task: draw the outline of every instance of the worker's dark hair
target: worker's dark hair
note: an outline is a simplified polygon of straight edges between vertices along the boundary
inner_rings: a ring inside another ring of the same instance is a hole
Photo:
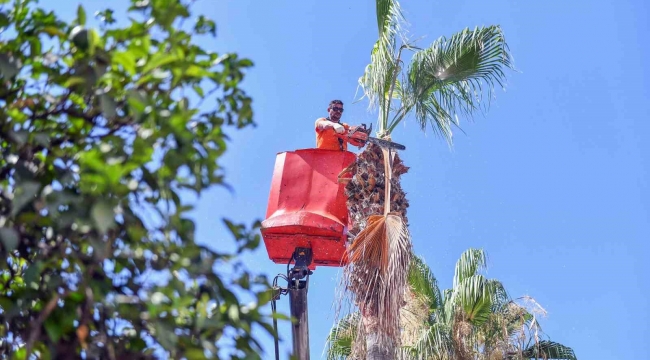
[[[338,104],[343,105],[343,102],[340,100],[333,100],[330,102],[328,107],[330,108],[333,106],[331,105]]]

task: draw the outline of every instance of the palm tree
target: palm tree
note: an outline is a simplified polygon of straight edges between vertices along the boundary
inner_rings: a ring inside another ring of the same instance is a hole
[[[398,124],[412,114],[424,131],[429,125],[452,145],[452,126],[459,126],[459,116],[470,117],[476,112],[487,109],[495,85],[503,86],[506,68],[512,68],[510,55],[500,26],[491,26],[464,30],[448,38],[440,37],[427,48],[418,48],[406,39],[402,30],[403,19],[397,0],[376,0],[377,21],[379,37],[372,50],[371,61],[358,81],[370,108],[378,110],[377,137],[389,139]],[[360,310],[361,328],[367,340],[367,359],[390,359],[400,341],[399,314],[404,302],[397,294],[402,294],[407,285],[407,276],[411,254],[411,243],[406,214],[408,203],[400,184],[400,176],[408,171],[397,154],[371,144],[358,156],[351,169],[354,174],[346,186],[350,219],[350,241],[342,285],[345,293]],[[410,63],[405,69],[404,58],[410,52]]]
[[[404,296],[406,304],[400,311],[401,327],[401,346],[395,353],[398,358],[404,360],[426,359],[445,360],[488,360],[577,359],[572,349],[561,344],[546,340],[539,340],[543,334],[536,318],[546,312],[531,298],[527,297],[515,300],[509,298],[503,285],[497,280],[484,277],[481,273],[486,264],[486,254],[480,249],[468,249],[461,256],[456,265],[452,288],[441,292],[437,280],[422,259],[412,256],[408,279],[408,286]],[[346,316],[333,327],[328,338],[327,360],[348,359],[365,359],[367,341],[359,338],[365,334],[357,330],[362,325],[359,311]]]

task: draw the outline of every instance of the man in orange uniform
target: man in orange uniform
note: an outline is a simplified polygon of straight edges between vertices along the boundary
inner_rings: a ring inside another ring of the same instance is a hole
[[[327,110],[329,115],[327,118],[318,118],[315,123],[316,141],[318,149],[338,150],[345,151],[347,150],[347,142],[335,135],[345,133],[350,127],[349,125],[341,122],[340,121],[343,111],[343,102],[340,100],[332,100],[329,105]]]

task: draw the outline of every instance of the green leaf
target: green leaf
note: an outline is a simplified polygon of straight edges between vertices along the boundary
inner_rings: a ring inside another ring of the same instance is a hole
[[[202,98],[204,97],[204,90],[198,85],[193,85],[193,88],[194,90],[197,94],[199,96]]]
[[[146,342],[140,338],[136,338],[134,339],[133,339],[129,342],[128,347],[130,350],[137,351],[135,352],[141,351],[146,348]]]
[[[116,52],[113,54],[112,61],[114,63],[123,66],[124,70],[131,74],[135,74],[136,70],[136,61],[132,53],[127,51],[122,52]]]
[[[184,357],[190,360],[206,359],[205,352],[206,351],[201,348],[193,348],[186,350],[184,353]]]
[[[90,55],[94,55],[96,50],[101,43],[101,39],[99,33],[94,29],[90,29],[88,32],[88,50]]]
[[[214,74],[213,73],[205,69],[198,66],[192,65],[193,66],[189,66],[184,73],[188,76],[195,77],[210,77]]]
[[[25,271],[23,278],[24,281],[27,286],[34,288],[34,287],[38,288],[38,285],[40,281],[40,276],[43,269],[43,264],[40,260],[28,266],[28,267]]]
[[[115,102],[112,97],[111,97],[107,94],[102,94],[100,97],[100,104],[104,117],[109,120],[115,118],[117,114],[116,112],[116,108],[117,106]]]
[[[41,184],[37,182],[31,181],[24,181],[26,182],[19,183],[15,191],[12,209],[11,216],[14,216],[20,212],[25,206],[33,201],[35,197],[39,192],[41,188]]]
[[[11,312],[15,305],[9,298],[4,297],[0,297],[0,309],[2,309],[5,314]]]
[[[132,90],[134,89],[128,91],[127,98],[127,102],[133,113],[139,115],[144,113],[147,105],[147,99],[145,91]]]
[[[68,78],[67,79],[62,85],[62,87],[69,88],[73,87],[75,85],[82,84],[86,82],[85,78],[77,76],[73,76]]]
[[[171,63],[177,60],[177,56],[174,54],[158,53],[153,55],[153,56],[146,64],[142,70],[142,73],[147,73],[155,69],[158,69],[163,66]]]
[[[37,144],[45,147],[49,147],[50,145],[50,138],[48,134],[46,133],[38,133],[34,134],[34,140]]]
[[[156,338],[165,349],[172,349],[176,347],[178,340],[178,336],[170,329],[163,323],[157,322],[154,326]]]
[[[14,359],[19,360],[23,360],[26,358],[27,354],[26,348],[24,347],[22,347],[14,352]]]
[[[61,324],[56,319],[52,318],[48,318],[43,324],[45,328],[48,335],[53,342],[58,342],[61,337],[63,330]]]
[[[21,130],[22,131],[9,131],[8,137],[16,142],[20,147],[27,143],[29,136],[29,132]],[[8,111],[9,115],[17,121],[26,120],[27,116],[19,110],[15,109],[10,109],[12,110]],[[13,112],[15,110],[20,114],[14,114]],[[24,120],[21,115],[25,116]]]
[[[65,35],[61,30],[53,26],[47,26],[43,28],[42,31],[43,32],[53,37],[55,36],[64,37]]]
[[[19,236],[17,232],[12,228],[0,227],[0,240],[6,252],[10,252],[14,250],[18,246],[19,240]]]
[[[9,18],[5,13],[1,12],[0,12],[0,28],[2,28],[6,27],[9,23]],[[0,5],[3,1],[5,0],[0,0]]]
[[[69,299],[74,302],[78,303],[82,301],[84,298],[84,297],[83,293],[79,291],[75,291],[68,294],[68,299]]]
[[[466,279],[478,274],[479,271],[486,269],[487,265],[487,254],[481,249],[470,248],[463,252],[456,264],[453,283],[455,287]]]
[[[573,349],[562,344],[547,340],[543,340],[538,343],[532,345],[523,351],[523,355],[527,358],[536,358],[566,360],[577,360],[576,356]]]
[[[77,10],[77,20],[78,24],[83,26],[84,25],[86,24],[86,13],[84,9],[81,4],[79,4]]]
[[[115,220],[115,213],[112,206],[106,201],[100,200],[94,204],[91,210],[91,216],[97,229],[98,229],[100,233],[104,234],[116,225]]]
[[[0,73],[4,78],[9,79],[15,76],[19,72],[19,68],[16,63],[16,59],[6,54],[0,54]]]

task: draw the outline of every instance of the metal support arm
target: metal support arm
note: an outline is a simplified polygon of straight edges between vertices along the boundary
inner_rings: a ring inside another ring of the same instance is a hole
[[[309,276],[313,272],[308,268],[312,261],[312,250],[309,248],[296,248],[293,254],[292,261],[296,261],[294,267],[289,269],[291,261],[287,265],[287,273],[286,278],[288,282],[287,289],[278,288],[274,279],[274,288],[276,288],[277,293],[272,302],[272,309],[274,313],[276,308],[275,302],[279,296],[288,293],[290,302],[290,309],[292,320],[293,356],[300,360],[310,360],[309,337],[308,310],[308,300],[307,296],[309,281]],[[279,349],[276,337],[275,352],[276,360],[279,360]],[[277,325],[274,319],[274,327],[277,333]]]

